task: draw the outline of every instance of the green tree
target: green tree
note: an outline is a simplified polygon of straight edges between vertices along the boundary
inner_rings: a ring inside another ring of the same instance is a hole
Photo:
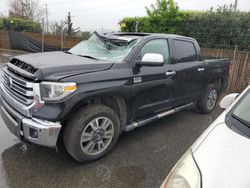
[[[157,0],[155,5],[152,4],[150,7],[145,7],[149,18],[149,24],[151,25],[151,29],[153,29],[149,32],[161,32],[176,33],[177,31],[176,26],[181,19],[182,21],[183,15],[179,10],[179,8],[177,4],[175,4],[174,0]]]
[[[174,0],[157,0],[155,5],[151,4],[151,6],[149,7],[145,7],[146,9],[147,15],[150,17],[159,16],[163,17],[167,15],[174,15],[178,14],[179,8],[177,4],[175,4]]]

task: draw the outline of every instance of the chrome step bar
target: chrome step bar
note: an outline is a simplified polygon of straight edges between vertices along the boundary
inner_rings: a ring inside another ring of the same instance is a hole
[[[140,127],[154,121],[169,115],[176,113],[185,109],[189,109],[193,108],[194,104],[194,102],[191,103],[187,104],[186,104],[182,106],[178,107],[175,108],[161,113],[151,117],[137,122],[133,122],[129,125],[126,126],[124,131],[128,132],[138,127]]]

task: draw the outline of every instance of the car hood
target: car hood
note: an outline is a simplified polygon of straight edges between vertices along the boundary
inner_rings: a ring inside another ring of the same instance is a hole
[[[216,124],[212,125],[209,132],[200,143],[193,148],[193,155],[202,175],[202,188],[221,187],[232,187],[249,188],[250,186],[249,176],[250,172],[250,162],[249,158],[250,154],[250,139],[243,136],[233,131],[223,122]]]
[[[10,63],[6,64],[12,69],[17,72],[20,73],[24,76],[34,79],[39,80],[52,80],[57,81],[63,78],[73,76],[79,74],[84,74],[93,72],[102,71],[109,69],[113,64],[113,62],[98,60],[96,60],[62,52],[48,52],[44,53],[39,53],[22,55],[14,57],[14,59],[21,61],[31,66],[38,70],[34,74],[30,74],[30,73],[17,67]]]

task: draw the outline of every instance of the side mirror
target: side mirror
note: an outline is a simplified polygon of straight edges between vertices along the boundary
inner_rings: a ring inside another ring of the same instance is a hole
[[[136,63],[139,64],[141,66],[162,66],[164,63],[164,59],[162,55],[161,54],[153,53],[146,53],[143,57],[141,61],[141,62]]]
[[[220,106],[223,110],[224,109],[228,108],[235,100],[238,96],[240,94],[236,93],[233,93],[231,94],[226,95],[222,100],[221,99]]]

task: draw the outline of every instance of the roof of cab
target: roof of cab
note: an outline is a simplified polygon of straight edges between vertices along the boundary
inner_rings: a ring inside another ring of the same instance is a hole
[[[104,35],[108,34],[106,35],[111,35],[124,38],[125,40],[125,38],[129,39],[131,38],[135,39],[133,38],[149,37],[151,36],[152,38],[153,36],[157,37],[157,36],[169,38],[184,39],[195,40],[192,38],[183,36],[174,34],[170,34],[158,33],[141,33],[137,32],[139,33],[131,32],[117,32],[115,33],[107,33]]]

